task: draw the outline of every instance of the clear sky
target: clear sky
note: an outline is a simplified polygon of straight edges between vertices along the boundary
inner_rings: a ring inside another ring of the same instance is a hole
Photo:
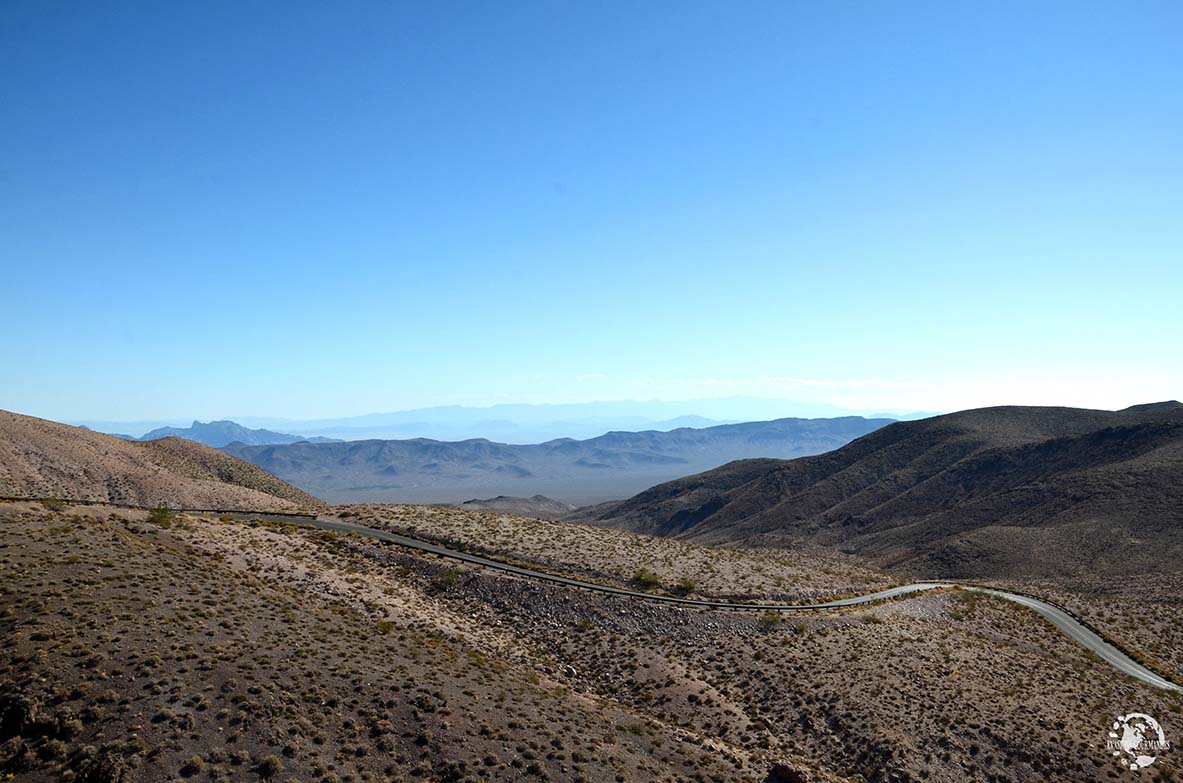
[[[1116,407],[1183,394],[1183,3],[1165,2],[424,2],[6,2],[0,8],[0,408],[53,418],[213,417],[234,414],[322,417],[443,404],[762,395],[872,408],[947,410],[1001,402]]]

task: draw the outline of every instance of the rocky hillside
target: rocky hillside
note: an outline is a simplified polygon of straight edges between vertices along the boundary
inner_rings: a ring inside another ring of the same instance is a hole
[[[258,468],[219,451],[188,440],[169,438],[145,442],[130,442],[112,436],[41,419],[0,411],[0,495],[7,496],[96,500],[146,506],[164,504],[176,507],[211,509],[290,510],[323,506],[319,500]]]
[[[1130,776],[1104,746],[1110,718],[1133,708],[1160,718],[1173,739],[1179,699],[1122,676],[1060,632],[1014,604],[949,590],[835,612],[784,615],[685,609],[528,579],[378,542],[314,530],[185,514],[161,526],[139,511],[0,502],[0,779],[24,783],[402,782],[583,783],[1078,783],[1105,780],[1177,781],[1177,753],[1162,753],[1151,774]],[[862,573],[866,589],[885,578],[846,558],[789,551],[720,550],[556,523],[446,508],[373,506],[352,509],[350,519],[456,538],[458,543],[575,574],[600,571],[611,582],[648,567],[663,585],[676,577],[692,595],[837,589]]]
[[[1030,407],[986,408],[888,426],[833,452],[795,460],[745,460],[654,487],[624,502],[595,510],[598,521],[638,531],[714,543],[741,542],[781,545],[802,541],[835,545],[904,574],[942,577],[1081,573],[1096,569],[1115,574],[1179,567],[1183,560],[1183,404],[1167,402],[1110,411]]]

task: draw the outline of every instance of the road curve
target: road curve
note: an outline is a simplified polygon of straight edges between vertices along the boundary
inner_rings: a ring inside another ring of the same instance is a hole
[[[273,521],[343,533],[351,533],[432,554],[533,579],[609,594],[688,607],[736,611],[797,612],[857,606],[934,589],[954,587],[1010,601],[1035,611],[1072,639],[1121,672],[1155,688],[1183,693],[1183,688],[1141,665],[1062,608],[1033,597],[994,588],[934,581],[911,583],[857,596],[810,604],[749,604],[661,595],[594,583],[535,570],[449,548],[416,538],[333,519],[263,514],[227,514],[234,518]]]
[[[1141,665],[1062,608],[1033,597],[992,588],[965,585],[959,587],[971,591],[986,594],[1024,606],[1038,613],[1062,632],[1120,671],[1151,686],[1170,691],[1183,693],[1183,688]]]

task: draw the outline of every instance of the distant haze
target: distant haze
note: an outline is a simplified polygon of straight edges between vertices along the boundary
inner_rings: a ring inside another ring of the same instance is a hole
[[[481,438],[512,444],[540,443],[557,438],[589,439],[611,431],[670,430],[682,427],[702,428],[720,424],[788,418],[816,418],[858,415],[868,418],[913,419],[935,414],[912,411],[851,410],[832,405],[756,397],[731,397],[678,401],[612,401],[550,405],[504,404],[485,407],[443,406],[329,419],[303,420],[258,416],[230,416],[231,421],[246,428],[273,430],[286,434],[291,441],[324,437],[345,440],[427,438],[450,441]],[[155,421],[79,421],[69,422],[103,432],[137,437],[159,428],[187,428],[190,419]],[[287,438],[255,439],[227,437],[219,443],[195,438],[217,447],[236,439],[248,444],[286,442]]]
[[[561,439],[534,445],[512,445],[479,439],[450,442],[424,439],[368,440],[338,443],[303,443],[250,446],[230,444],[224,450],[331,502],[406,502],[455,503],[478,497],[544,495],[567,504],[582,505],[621,498],[657,483],[712,468],[732,460],[753,457],[797,457],[829,451],[888,424],[890,419],[841,418],[789,419],[724,425],[700,429],[681,428],[666,432],[614,432],[587,440]]]

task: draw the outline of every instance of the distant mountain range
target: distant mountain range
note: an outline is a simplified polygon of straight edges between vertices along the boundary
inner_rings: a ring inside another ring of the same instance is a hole
[[[1172,401],[1111,411],[1031,407],[984,408],[887,426],[830,453],[789,461],[774,459],[742,460],[650,488],[626,501],[586,511],[584,518],[634,531],[714,543],[795,546],[803,542],[836,546],[903,574],[930,577],[969,577],[1021,575],[1131,574],[1180,570],[1183,563],[1183,404]]]
[[[275,432],[264,429],[250,429],[232,421],[225,420],[206,423],[195,421],[188,428],[166,427],[155,429],[137,439],[141,441],[149,441],[169,437],[177,437],[198,442],[216,448],[220,448],[233,443],[248,445],[284,444],[302,442],[322,443],[339,442],[335,439],[318,436],[306,437]]]
[[[385,440],[247,446],[229,443],[224,450],[329,501],[337,502],[387,501],[449,504],[487,495],[523,496],[542,495],[579,506],[625,497],[658,482],[715,467],[731,460],[759,456],[790,458],[828,451],[893,422],[889,419],[840,418],[826,419],[784,419],[669,431],[611,432],[586,440],[564,438],[533,445],[513,445],[482,439],[447,442],[429,439]]]
[[[316,436],[346,440],[426,438],[451,441],[481,438],[512,444],[534,444],[565,437],[585,440],[611,431],[670,430],[682,427],[702,428],[718,424],[779,419],[787,417],[810,418],[858,415],[867,418],[914,419],[933,413],[858,411],[825,404],[752,397],[732,397],[681,401],[616,401],[545,405],[523,404],[503,404],[484,407],[444,406],[340,418],[305,420],[250,416],[227,417],[247,428],[258,428],[306,440]],[[128,433],[136,437],[161,428],[188,429],[186,421],[77,421],[72,423],[107,433]]]

